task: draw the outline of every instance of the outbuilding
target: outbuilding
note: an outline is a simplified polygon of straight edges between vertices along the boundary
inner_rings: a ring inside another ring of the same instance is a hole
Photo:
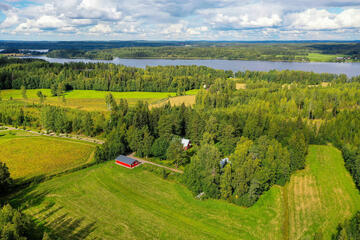
[[[141,163],[137,160],[129,157],[123,156],[125,155],[121,155],[119,156],[115,159],[115,163],[119,165],[121,165],[128,168],[133,168],[140,164]]]
[[[189,150],[187,149],[191,148],[191,143],[189,139],[182,138],[181,141],[182,146],[183,144],[183,149],[185,150]]]
[[[231,163],[229,159],[230,158],[225,158],[221,160],[220,163],[220,168],[224,168],[228,163]]]

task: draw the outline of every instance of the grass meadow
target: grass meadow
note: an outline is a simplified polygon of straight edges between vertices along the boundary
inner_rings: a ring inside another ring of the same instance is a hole
[[[65,94],[65,102],[63,102],[62,97],[52,97],[50,89],[30,89],[26,91],[27,99],[23,99],[21,92],[21,90],[12,89],[10,90],[1,90],[1,95],[2,99],[7,100],[11,98],[15,100],[19,100],[24,101],[30,103],[40,103],[39,99],[36,94],[39,90],[40,91],[47,96],[45,102],[47,104],[55,105],[59,106],[63,106],[89,111],[106,111],[107,109],[105,102],[105,97],[109,92],[105,91],[85,90],[76,90],[70,91]],[[115,99],[120,100],[121,98],[126,99],[130,105],[134,105],[140,100],[156,105],[162,100],[166,101],[166,99],[176,96],[176,93],[172,92],[111,92]],[[197,90],[191,90],[186,92],[187,95],[196,95]],[[174,100],[175,102],[184,101],[186,105],[189,100],[185,96],[184,100],[178,99]],[[190,99],[195,98],[195,96],[191,96]]]
[[[276,186],[264,194],[255,205],[249,208],[240,207],[221,200],[196,200],[188,190],[181,184],[163,179],[139,167],[131,170],[115,165],[112,161],[58,177],[24,190],[15,197],[13,204],[27,207],[26,212],[33,215],[39,222],[52,229],[56,235],[64,239],[311,239],[316,232],[321,232],[327,240],[335,230],[337,225],[360,209],[360,196],[349,174],[344,167],[344,163],[340,152],[332,146],[310,146],[306,169],[297,172],[284,187]]]
[[[309,53],[307,57],[308,57],[311,62],[329,62],[335,59],[337,58],[335,57],[344,57],[344,55],[338,55],[340,54],[334,55],[329,54],[313,53]]]
[[[93,153],[95,149],[95,144],[87,143],[52,137],[37,136],[23,131],[11,131],[11,133],[6,131],[0,131],[0,162],[5,162],[9,169],[12,178],[16,180],[26,179],[37,176],[43,176],[50,175],[74,168],[93,161]]]

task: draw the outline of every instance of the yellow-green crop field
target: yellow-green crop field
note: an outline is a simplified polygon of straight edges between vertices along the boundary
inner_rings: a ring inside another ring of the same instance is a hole
[[[95,145],[90,143],[86,143],[53,137],[38,136],[22,131],[12,131],[10,135],[8,131],[0,131],[0,162],[5,162],[9,169],[12,178],[16,180],[25,179],[37,176],[45,176],[61,172],[93,161],[93,152],[95,149]]]
[[[13,205],[27,204],[25,212],[32,215],[62,239],[228,239],[312,239],[315,233],[322,233],[325,240],[329,239],[336,230],[336,226],[360,209],[360,196],[351,177],[345,168],[340,151],[330,146],[317,146],[311,145],[309,149],[306,168],[294,174],[288,184],[284,187],[276,186],[264,194],[254,206],[247,208],[234,205],[221,200],[196,200],[188,190],[179,183],[165,180],[139,167],[131,170],[115,165],[112,161],[72,173],[57,177],[25,190],[13,199]]]

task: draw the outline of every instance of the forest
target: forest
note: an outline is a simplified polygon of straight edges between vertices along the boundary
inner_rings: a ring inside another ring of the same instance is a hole
[[[171,92],[182,92],[193,89],[198,89],[202,86],[206,85],[208,86],[214,83],[216,79],[227,79],[235,76],[244,80],[250,79],[267,81],[274,83],[287,83],[298,82],[310,84],[318,84],[322,82],[360,82],[360,76],[349,78],[345,75],[329,74],[325,73],[317,74],[311,72],[295,71],[279,71],[275,70],[268,72],[249,72],[251,71],[233,73],[232,71],[217,70],[203,66],[166,66],[146,67],[145,69],[112,64],[96,63],[76,63],[60,64],[28,59],[24,60],[16,59],[8,60],[0,59],[0,89],[19,89],[23,86],[28,89],[49,88],[53,88],[57,89],[60,86],[66,90],[92,90],[115,91],[123,92],[128,91]]]
[[[343,60],[344,56],[349,61],[359,61],[360,57],[360,43],[276,43],[271,42],[267,43],[244,43],[230,42],[226,43],[210,42],[208,43],[195,44],[191,43],[181,45],[149,47],[147,46],[138,46],[117,48],[95,49],[90,50],[78,49],[57,49],[49,52],[46,56],[56,58],[79,58],[100,59],[111,60],[115,58],[155,58],[178,59],[216,59],[239,60],[281,61],[297,62],[324,61],[336,62]],[[320,58],[313,57],[317,54]]]
[[[147,102],[139,101],[134,107],[130,107],[125,98],[118,101],[109,93],[104,100],[108,112],[89,112],[47,105],[46,101],[39,104],[31,104],[9,99],[0,99],[0,124],[26,128],[44,129],[50,132],[61,133],[73,133],[104,138],[106,143],[96,148],[95,159],[99,163],[113,159],[118,155],[136,152],[137,156],[171,161],[172,166],[184,169],[184,174],[179,180],[191,190],[195,196],[201,194],[202,198],[222,199],[235,204],[249,207],[256,203],[262,194],[275,185],[283,185],[287,183],[294,172],[304,168],[309,144],[332,144],[342,151],[346,167],[352,176],[356,185],[360,189],[360,98],[360,77],[349,78],[345,75],[321,74],[297,71],[241,72],[222,71],[204,67],[188,66],[149,67],[142,69],[106,64],[94,64],[74,63],[61,65],[37,61],[0,59],[0,89],[24,89],[49,88],[54,89],[53,94],[61,96],[63,92],[75,89],[87,89],[111,91],[166,91],[182,93],[187,90],[198,89],[195,106],[173,106],[166,104],[160,107],[150,109]],[[181,138],[190,139],[193,147],[185,151],[181,143]],[[350,220],[339,227],[339,232],[350,231],[346,226],[356,220]],[[236,89],[239,83],[247,85],[245,89]],[[220,164],[221,160],[227,158],[226,164]]]

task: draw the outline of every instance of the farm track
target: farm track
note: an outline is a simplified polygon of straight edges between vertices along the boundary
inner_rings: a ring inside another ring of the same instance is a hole
[[[77,135],[68,136],[64,134],[61,134],[57,135],[53,133],[46,133],[42,132],[40,133],[35,131],[27,130],[22,129],[13,127],[4,127],[7,129],[1,131],[16,130],[23,131],[27,132],[41,136],[45,136],[61,138],[77,140],[83,141],[100,144],[104,144],[104,142],[105,141],[92,138],[84,137]]]
[[[143,163],[145,163],[159,167],[172,171],[178,173],[183,174],[183,171],[181,170],[172,168],[165,166],[149,161],[134,156],[134,153],[131,154],[127,156],[134,159],[135,159]]]

